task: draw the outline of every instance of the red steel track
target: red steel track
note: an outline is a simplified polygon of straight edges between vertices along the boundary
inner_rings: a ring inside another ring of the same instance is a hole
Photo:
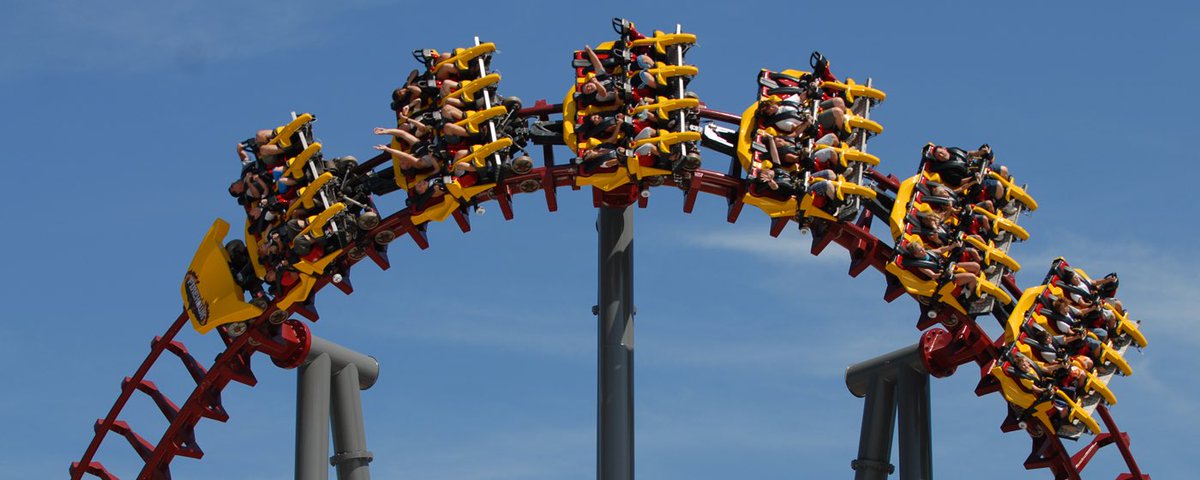
[[[280,368],[296,368],[306,359],[309,343],[308,327],[298,320],[288,320],[276,328],[267,320],[276,309],[273,305],[252,322],[247,334],[232,339],[218,329],[227,347],[207,369],[200,364],[175,337],[188,321],[187,313],[180,314],[163,335],[153,338],[149,354],[131,377],[124,378],[119,395],[106,417],[95,422],[95,435],[79,461],[70,464],[70,479],[80,480],[86,473],[105,480],[118,478],[93,458],[109,432],[124,437],[144,462],[138,480],[170,479],[169,464],[178,456],[199,459],[204,455],[193,432],[201,418],[224,422],[230,417],[221,404],[221,392],[231,381],[250,386],[257,384],[249,362],[256,351],[266,354]],[[974,319],[945,306],[919,318],[917,328],[924,331],[920,339],[927,370],[937,378],[952,375],[959,366],[974,362],[982,370],[977,395],[999,391],[988,379],[989,364],[997,358],[1003,340],[993,341]],[[1100,448],[1115,444],[1129,469],[1116,480],[1151,478],[1141,472],[1129,448],[1129,436],[1120,430],[1103,404],[1097,408],[1107,432],[1098,435],[1076,453],[1070,453],[1057,436],[1034,438],[1031,453],[1023,465],[1028,469],[1048,468],[1056,479],[1076,480]],[[886,272],[885,266],[894,256],[893,248],[870,233],[873,214],[865,208],[854,222],[831,223],[813,230],[811,253],[817,255],[832,243],[850,252],[849,276],[856,277],[870,267],[885,275],[888,284],[883,299],[890,302],[906,293],[898,279]],[[496,200],[505,219],[513,219],[511,196],[523,192],[517,186],[529,179],[538,181],[550,211],[557,211],[557,188],[574,185],[576,165],[554,165],[551,146],[544,147],[546,165],[524,174],[510,176],[477,199]],[[690,213],[700,192],[720,196],[728,200],[727,220],[732,223],[739,217],[748,183],[733,164],[728,174],[702,169],[695,171],[686,186],[667,180],[666,185],[685,188],[684,212]],[[180,407],[144,377],[166,350],[181,361],[197,385]],[[135,390],[147,396],[158,406],[170,424],[156,443],[136,433],[119,417]],[[407,235],[422,249],[429,247],[424,225],[414,226],[409,207],[386,217],[368,238],[379,238],[381,234]],[[348,295],[353,289],[349,276],[351,266],[367,257],[384,270],[390,267],[386,245],[369,241],[363,256],[341,258],[345,266],[342,282],[333,284]],[[629,205],[635,202],[644,207],[647,201],[628,186],[606,193],[593,189],[594,205]],[[328,275],[320,277],[307,303],[293,305],[289,310],[315,322],[319,317],[311,299],[330,282]],[[546,118],[561,111],[561,106],[541,102],[520,112],[524,117]],[[883,190],[895,192],[900,182],[896,177],[868,169],[868,175]],[[702,118],[738,124],[740,116],[701,108]],[[452,215],[463,233],[471,230],[467,216],[460,209]],[[384,153],[363,163],[359,170],[373,169],[389,160]],[[1022,292],[1010,273],[1001,283],[1016,298]],[[778,237],[790,219],[772,219],[770,234]],[[1004,431],[1018,430],[1016,423],[1008,420],[1000,427]],[[945,328],[930,328],[941,323]]]

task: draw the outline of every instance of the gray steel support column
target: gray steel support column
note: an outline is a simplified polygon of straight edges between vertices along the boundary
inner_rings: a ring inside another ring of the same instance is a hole
[[[852,462],[852,467],[855,471],[855,480],[885,480],[894,468],[890,463],[890,457],[895,424],[896,405],[895,400],[895,381],[881,375],[875,377],[865,398],[858,458]]]
[[[329,471],[327,463],[329,440],[331,362],[329,355],[318,354],[309,356],[309,361],[298,369],[297,396],[295,480],[327,480]]]
[[[899,451],[899,460],[900,480],[930,480],[933,474],[932,466],[931,419],[929,385],[929,375],[923,372],[905,368],[897,372],[897,384]]]
[[[311,341],[309,357],[311,359],[320,354],[325,354],[330,356],[332,371],[340,371],[349,364],[354,364],[358,372],[358,386],[363,390],[369,389],[375,382],[379,376],[380,368],[378,361],[372,357],[347,348],[330,341],[314,335]]]
[[[597,226],[598,232],[598,392],[597,419],[597,480],[632,480],[634,476],[634,371],[633,236],[633,208],[628,206],[616,208],[603,206],[599,210]]]
[[[360,393],[360,381],[358,369],[354,363],[350,363],[333,375],[332,416],[333,443],[335,454],[329,461],[335,467],[338,480],[370,480],[369,464],[373,457],[367,449]]]

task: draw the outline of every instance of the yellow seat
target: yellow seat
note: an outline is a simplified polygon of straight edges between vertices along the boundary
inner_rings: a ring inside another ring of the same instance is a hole
[[[594,138],[582,141],[579,140],[574,122],[579,115],[588,116],[592,114],[616,110],[617,105],[601,106],[587,106],[582,113],[578,111],[578,106],[575,100],[576,87],[572,86],[568,91],[563,102],[563,141],[577,156],[582,149],[593,148],[600,144],[600,140]]]
[[[324,256],[316,261],[302,260],[293,266],[301,272],[311,275],[322,275],[328,266],[343,253],[344,249],[339,249]]]
[[[914,186],[920,176],[914,176],[901,181],[889,218],[889,224],[894,241],[898,241],[903,235],[905,228],[905,217],[909,210],[909,205],[913,197]]]
[[[247,219],[244,230],[244,242],[248,250],[251,263],[258,278],[264,278],[266,272],[265,268],[261,263],[258,257],[258,249],[259,245],[258,238],[250,233],[251,221]]]
[[[587,176],[575,175],[575,185],[580,186],[592,186],[606,192],[611,191],[630,182],[631,180],[631,175],[627,166],[623,165],[618,167],[615,172],[599,173],[594,173]]]
[[[1046,288],[1045,284],[1024,290],[1019,300],[1005,323],[1005,342],[1010,344],[1016,342],[1021,333],[1021,327],[1025,320],[1027,314],[1033,305]]]
[[[411,216],[411,222],[415,225],[419,225],[430,221],[439,222],[446,220],[457,209],[461,206],[460,201],[449,195],[442,195],[442,201],[434,205],[427,206],[421,213]]]
[[[221,325],[249,320],[262,314],[263,310],[244,301],[244,291],[236,282],[231,271],[229,255],[224,246],[224,239],[229,229],[229,223],[217,218],[200,243],[181,284],[181,297],[193,328],[204,334]]]
[[[674,173],[670,170],[661,169],[647,166],[642,166],[640,161],[636,157],[632,157],[627,160],[627,167],[631,175],[640,180],[647,177],[671,175]]]
[[[758,196],[747,193],[743,197],[743,203],[755,206],[762,210],[772,218],[796,218],[798,211],[798,202],[795,196],[791,196],[785,200],[781,200],[774,198],[763,196]]]
[[[755,117],[759,106],[759,102],[754,102],[742,114],[739,126],[738,137],[738,142],[736,148],[738,159],[745,172],[750,172],[753,168],[753,156],[751,150],[754,141],[758,130],[755,123]]]
[[[317,279],[311,275],[303,273],[299,273],[297,282],[293,285],[286,295],[277,301],[277,307],[282,310],[286,310],[298,302],[302,302],[308,298],[317,282]]]
[[[912,295],[933,299],[943,304],[948,305],[964,315],[968,313],[966,309],[959,301],[954,292],[956,286],[951,282],[939,287],[936,281],[921,278],[914,273],[903,268],[894,262],[887,263],[886,270],[897,277],[907,292]]]

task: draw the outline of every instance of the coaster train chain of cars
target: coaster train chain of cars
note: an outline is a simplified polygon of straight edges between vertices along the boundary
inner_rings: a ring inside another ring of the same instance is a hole
[[[1041,285],[1021,291],[1012,275],[1022,267],[1007,254],[1014,244],[1030,236],[1016,221],[1038,205],[985,145],[973,151],[931,144],[923,148],[917,174],[904,180],[875,170],[881,159],[867,152],[867,141],[884,130],[869,114],[887,96],[870,84],[838,79],[820,53],[809,56],[810,70],[759,71],[754,102],[739,116],[709,109],[687,86],[700,70],[684,60],[697,38],[685,32],[643,34],[628,20],[613,19],[618,38],[573,53],[574,81],[561,105],[539,101],[526,108],[518,98],[499,95],[500,74],[490,68],[496,45],[475,40],[472,46],[441,52],[427,48],[412,53],[420,65],[391,96],[396,125],[374,129],[389,140],[375,147],[381,153],[362,163],[349,156],[327,158],[313,128],[316,117],[306,112],[238,144],[243,169],[228,191],[247,212],[243,238],[225,241],[230,225],[218,218],[203,239],[180,286],[185,311],[151,345],[151,352],[135,373],[123,381],[120,394],[80,460],[70,466],[71,477],[118,478],[93,458],[108,432],[124,437],[144,462],[139,479],[169,478],[169,463],[177,456],[201,458],[193,430],[200,419],[228,420],[219,394],[231,381],[251,386],[257,383],[250,365],[254,352],[262,352],[281,368],[295,368],[304,363],[311,338],[308,326],[292,314],[317,322],[315,295],[328,284],[352,294],[351,267],[366,258],[382,269],[389,269],[388,244],[405,234],[423,249],[428,247],[427,226],[452,218],[464,233],[487,201],[496,201],[505,219],[513,219],[512,195],[542,191],[550,211],[557,210],[557,189],[591,187],[594,206],[647,206],[651,187],[679,188],[688,214],[701,191],[727,199],[727,221],[736,222],[744,205],[756,206],[770,218],[770,235],[777,236],[792,222],[812,236],[812,255],[835,243],[850,252],[852,277],[872,267],[887,278],[886,302],[907,294],[919,301],[922,357],[929,374],[943,378],[971,361],[982,369],[977,395],[1000,392],[1008,407],[1002,431],[1026,430],[1034,443],[1025,468],[1047,468],[1059,479],[1076,479],[1100,447],[1116,443],[1130,471],[1119,478],[1144,478],[1108,409],[1117,399],[1107,385],[1114,376],[1133,374],[1124,352],[1148,343],[1116,295],[1116,274],[1095,279],[1059,257]],[[156,443],[143,438],[118,416],[135,390],[149,396],[171,423]],[[181,361],[198,386],[180,407],[145,376],[166,351]],[[217,331],[226,348],[210,366],[204,368],[175,337],[188,324],[201,333]],[[407,192],[406,208],[384,216],[373,198],[399,190]],[[731,158],[726,172],[702,168],[700,145]],[[994,341],[976,321],[987,314],[996,318],[1005,333]],[[881,241],[870,232],[876,216],[886,221],[892,242]],[[1072,455],[1061,441],[1087,436],[1091,442]],[[556,165],[553,146],[566,146],[573,155],[569,163]],[[544,166],[537,168],[526,150],[540,145]]]

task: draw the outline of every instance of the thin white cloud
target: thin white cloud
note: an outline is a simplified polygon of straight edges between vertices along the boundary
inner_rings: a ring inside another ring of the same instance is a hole
[[[375,468],[373,473],[379,478],[420,478],[428,480],[450,480],[471,479],[476,480],[551,479],[585,477],[595,467],[590,455],[579,455],[594,448],[595,432],[589,428],[529,428],[531,429],[493,431],[481,435],[464,438],[460,437],[431,446],[425,441],[413,446],[378,444],[380,451],[421,452],[421,457],[403,461],[402,466],[385,469]]]
[[[83,0],[67,0],[52,2],[25,2],[12,6],[6,20],[0,20],[0,43],[7,47],[0,50],[0,71],[9,76],[42,73],[112,72],[128,73],[173,66],[188,69],[207,63],[235,59],[246,59],[310,45],[321,40],[321,31],[309,27],[330,10],[347,8],[345,3],[329,4],[313,1],[291,2],[281,1],[237,2],[214,0],[95,2]]]
[[[533,312],[515,313],[518,309],[481,310],[463,306],[441,308],[444,315],[428,321],[422,320],[420,328],[398,328],[392,323],[381,321],[363,323],[373,335],[398,337],[404,339],[484,347],[554,356],[588,358],[593,356],[587,348],[595,343],[594,333],[580,329],[571,330],[572,322],[563,322],[562,318],[541,316]]]
[[[771,237],[766,231],[709,231],[684,237],[686,242],[697,247],[729,251],[754,256],[774,262],[783,261],[796,264],[827,264],[837,262],[846,262],[845,255],[838,255],[839,248],[835,245],[829,247],[819,256],[815,257],[810,253],[811,237],[798,235],[793,229],[787,229],[778,237]]]
[[[1017,253],[1030,273],[1024,275],[1025,283],[1038,282],[1052,259],[1057,256],[1064,256],[1072,265],[1083,269],[1093,276],[1101,276],[1110,272],[1118,272],[1121,280],[1118,296],[1133,318],[1144,320],[1142,328],[1153,348],[1156,341],[1185,341],[1192,345],[1200,341],[1200,324],[1197,317],[1200,310],[1200,276],[1197,272],[1200,266],[1194,255],[1171,253],[1139,240],[1116,238],[1092,239],[1065,232],[1054,232],[1056,246],[1052,252],[1042,252],[1032,255]]]

